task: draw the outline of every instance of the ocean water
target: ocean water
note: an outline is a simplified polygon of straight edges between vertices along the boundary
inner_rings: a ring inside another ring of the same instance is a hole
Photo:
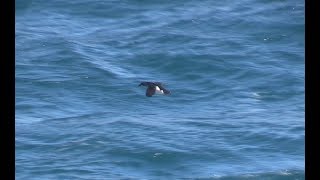
[[[16,0],[15,32],[16,80],[15,150],[16,157],[15,173],[16,179],[36,179],[171,179],[279,179],[298,180],[305,179],[305,139],[304,40],[305,29],[304,0],[244,0],[240,1],[192,0],[163,1],[125,0],[82,0],[72,1]],[[146,87],[138,87],[140,81],[160,81],[172,93],[168,96],[156,95],[150,98],[145,96]]]

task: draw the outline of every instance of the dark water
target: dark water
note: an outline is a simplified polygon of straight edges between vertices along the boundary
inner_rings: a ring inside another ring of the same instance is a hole
[[[304,179],[305,172],[304,79],[304,1],[298,0],[285,1],[271,0],[217,1],[213,0],[193,1],[158,1],[128,0],[114,1],[90,0],[68,1],[56,0],[52,1],[34,0],[27,1],[17,0],[16,5],[16,159],[16,179],[189,179]],[[151,98],[145,97],[145,88],[138,86],[140,81],[161,81],[173,93],[169,96],[157,95]]]

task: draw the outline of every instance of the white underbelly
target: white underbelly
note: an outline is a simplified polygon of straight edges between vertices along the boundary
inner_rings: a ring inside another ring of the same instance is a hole
[[[159,90],[161,89],[157,86],[156,87],[156,93],[163,94],[164,94],[163,90]]]

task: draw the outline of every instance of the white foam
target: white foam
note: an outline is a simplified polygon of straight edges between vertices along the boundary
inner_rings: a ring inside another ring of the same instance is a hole
[[[131,78],[136,77],[135,75],[131,73],[127,70],[123,68],[113,65],[110,63],[106,61],[101,60],[101,61],[98,62],[98,61],[93,60],[91,61],[90,62],[99,66],[99,68],[101,68],[116,75],[126,78]]]
[[[155,153],[153,157],[155,158],[156,157],[162,155],[162,153]]]
[[[108,56],[108,54],[104,53],[102,50],[98,49],[96,49],[92,50],[92,48],[88,48],[90,51],[84,48],[87,46],[79,43],[76,44],[74,44],[75,51],[86,57],[87,61],[88,62],[95,65],[99,68],[103,69],[116,75],[121,77],[122,78],[132,78],[136,77],[136,75],[128,71],[128,70],[113,64],[106,59],[105,56]]]

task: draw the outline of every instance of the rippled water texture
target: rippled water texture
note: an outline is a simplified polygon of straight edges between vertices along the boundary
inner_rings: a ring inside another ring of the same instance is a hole
[[[304,79],[304,2],[299,0],[285,1],[267,0],[219,1],[208,0],[198,1],[149,1],[135,0],[111,1],[92,0],[66,1],[16,0],[16,106],[16,168],[16,179],[186,179],[304,179],[305,172]],[[146,87],[138,86],[141,81],[160,81],[172,92],[170,96],[156,95],[150,98],[145,96]]]

